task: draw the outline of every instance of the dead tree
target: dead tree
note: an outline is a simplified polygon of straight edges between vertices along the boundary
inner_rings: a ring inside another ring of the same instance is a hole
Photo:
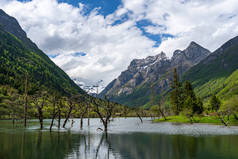
[[[33,102],[35,105],[37,109],[37,113],[39,114],[37,114],[40,124],[40,129],[43,129],[43,109],[46,104],[46,98],[47,100],[46,92],[42,92],[38,95],[33,96]]]
[[[28,84],[29,86],[28,82],[29,84],[28,79],[28,73],[26,73],[25,77],[25,81],[24,96],[24,127],[26,127],[27,123],[27,119],[28,105]]]
[[[90,104],[92,101],[92,97],[87,97],[89,98],[85,97],[83,102],[81,103],[86,103],[86,105],[84,108],[82,105],[81,109],[80,122],[80,127],[82,130],[83,126],[83,119],[85,115],[87,112],[88,110],[88,126],[89,124],[89,108]]]
[[[73,98],[71,98],[70,100],[69,98],[68,107],[69,107],[68,111],[66,115],[66,118],[63,124],[63,128],[65,128],[65,126],[69,119],[71,115],[72,111],[75,107],[75,102]]]
[[[63,99],[62,97],[59,101],[59,104],[57,105],[58,113],[58,129],[60,129],[61,119],[61,113],[63,106]]]
[[[58,96],[55,95],[52,99],[53,108],[52,117],[50,128],[50,133],[52,131],[53,123],[54,125],[54,120],[56,117],[58,113],[58,110],[56,110],[56,106],[58,105],[58,99],[57,101],[58,97]]]
[[[87,112],[89,105],[90,104],[86,104],[86,108],[85,106],[84,109],[83,108],[80,116],[80,127],[82,130],[83,126],[83,119],[85,115]]]
[[[94,112],[96,112],[102,122],[104,126],[104,131],[107,135],[108,125],[110,121],[111,116],[112,118],[112,112],[113,114],[114,107],[113,103],[111,103],[106,97],[105,100],[101,100],[101,99],[96,98],[93,100],[94,108]],[[101,108],[104,112],[100,111]]]
[[[141,122],[142,124],[143,122],[143,121],[138,111],[136,111],[136,115],[137,115]]]

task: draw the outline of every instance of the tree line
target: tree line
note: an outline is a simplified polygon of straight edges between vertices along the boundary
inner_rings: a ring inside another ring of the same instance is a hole
[[[189,81],[181,82],[176,68],[175,68],[173,72],[173,76],[170,84],[170,88],[172,88],[168,92],[167,98],[168,102],[167,106],[165,106],[165,96],[163,92],[163,87],[160,94],[161,98],[159,103],[156,104],[153,89],[152,90],[152,107],[150,108],[151,112],[154,112],[157,116],[161,116],[165,121],[167,116],[174,115],[178,116],[179,115],[186,116],[191,123],[196,122],[194,119],[194,116],[215,116],[226,126],[230,125],[231,116],[236,120],[238,120],[237,114],[238,112],[238,95],[233,96],[227,100],[223,101],[217,96],[214,93],[205,103],[195,93],[193,89],[192,85]]]

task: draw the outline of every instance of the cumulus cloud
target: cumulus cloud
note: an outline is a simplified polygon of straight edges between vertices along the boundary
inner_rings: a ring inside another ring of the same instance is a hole
[[[79,3],[78,6],[73,6],[66,3],[58,3],[57,0],[33,0],[29,2],[21,2],[14,0],[1,0],[0,7],[9,14],[17,18],[21,25],[28,35],[44,52],[52,57],[52,60],[69,74],[73,78],[82,79],[84,83],[93,83],[103,78],[105,84],[107,84],[119,75],[121,71],[125,70],[133,58],[143,58],[150,55],[154,55],[163,50],[170,58],[174,50],[179,49],[184,49],[191,41],[195,41],[205,47],[213,51],[226,41],[233,37],[238,35],[238,0],[177,0],[122,0],[122,3],[115,12],[106,16],[100,15],[97,8],[93,9],[89,14],[85,14],[85,5]],[[153,35],[168,34],[174,37],[163,37],[161,44],[155,49],[156,41],[152,40],[144,35],[142,30]],[[152,23],[147,26],[138,26],[137,21],[146,20]],[[74,56],[78,52],[83,52],[87,56]]]

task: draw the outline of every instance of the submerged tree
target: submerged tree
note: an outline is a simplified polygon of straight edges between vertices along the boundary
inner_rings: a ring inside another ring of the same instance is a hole
[[[24,127],[26,127],[27,123],[27,118],[28,104],[28,91],[29,87],[28,89],[29,85],[29,81],[28,76],[29,76],[27,72],[25,76],[25,81],[24,96]]]
[[[82,130],[83,126],[83,119],[88,111],[88,126],[89,124],[89,111],[90,105],[92,101],[92,97],[88,96],[85,96],[81,99],[83,100],[81,104],[80,105],[81,110],[80,111],[80,127]]]
[[[108,127],[108,125],[110,121],[110,119],[112,116],[114,108],[114,104],[111,102],[106,98],[104,99],[106,100],[97,99],[99,98],[94,98],[94,100],[92,100],[94,105],[93,110],[94,108],[94,110],[97,114],[102,122],[104,126],[104,132],[107,133]]]
[[[59,95],[54,94],[50,99],[50,100],[52,104],[52,109],[51,116],[52,120],[51,118],[50,133],[52,130],[52,126],[53,128],[54,121],[58,113],[57,106],[59,103],[58,98],[59,100]]]
[[[81,98],[78,96],[72,96],[72,97],[68,99],[67,97],[67,104],[65,105],[66,113],[65,119],[63,124],[63,128],[65,128],[65,126],[68,121],[70,117],[72,112],[76,105],[76,102],[79,100],[76,98]]]
[[[37,94],[33,96],[32,95],[33,102],[35,106],[37,109],[37,114],[40,124],[40,129],[43,129],[43,121],[44,117],[43,114],[43,110],[47,103],[47,100],[48,96],[46,91],[42,91],[40,92],[38,93],[40,94]]]

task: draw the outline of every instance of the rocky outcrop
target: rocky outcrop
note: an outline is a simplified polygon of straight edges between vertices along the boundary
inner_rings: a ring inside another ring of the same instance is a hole
[[[161,88],[166,89],[168,88],[171,77],[171,74],[174,68],[178,68],[178,73],[181,75],[190,68],[198,63],[210,54],[210,51],[202,47],[195,42],[191,42],[189,46],[183,51],[179,50],[174,51],[173,56],[170,60],[163,51],[155,56],[149,56],[144,59],[134,59],[130,64],[127,69],[121,73],[119,77],[111,82],[100,94],[101,98],[106,95],[110,97],[108,98],[115,99],[121,96],[125,97],[129,95],[133,95],[139,87],[146,84],[148,86],[152,85],[155,82],[157,82],[156,91],[161,91]],[[121,101],[114,100],[123,104],[125,104]],[[147,91],[145,94],[149,94]]]

